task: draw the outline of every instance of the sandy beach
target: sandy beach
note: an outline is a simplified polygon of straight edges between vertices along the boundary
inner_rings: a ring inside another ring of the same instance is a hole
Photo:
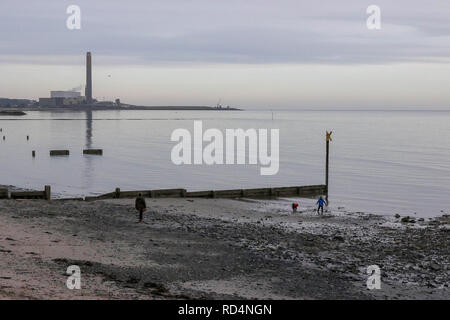
[[[184,199],[147,199],[148,210],[145,214],[145,223],[138,223],[133,199],[118,199],[90,202],[80,201],[0,200],[0,299],[450,299],[450,217],[444,214],[438,218],[401,222],[401,218],[376,216],[360,212],[348,212],[343,207],[317,217],[313,200],[302,199],[299,212],[292,214],[289,210],[290,199],[270,200]],[[367,290],[367,267],[375,264],[381,268],[381,290]],[[81,290],[68,290],[66,268],[71,265],[78,265],[81,270]]]

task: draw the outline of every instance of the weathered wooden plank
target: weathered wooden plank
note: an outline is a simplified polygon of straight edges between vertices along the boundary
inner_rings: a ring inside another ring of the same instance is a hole
[[[101,149],[84,149],[83,152],[83,154],[90,155],[103,155],[103,150]]]
[[[69,150],[50,150],[50,156],[68,156],[70,154]]]
[[[0,188],[0,199],[7,199],[9,197],[9,193],[7,188]]]
[[[11,198],[14,199],[46,199],[46,193],[42,191],[22,191],[20,192],[11,192]]]

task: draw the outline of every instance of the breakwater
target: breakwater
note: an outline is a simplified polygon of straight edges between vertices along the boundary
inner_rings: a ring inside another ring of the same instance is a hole
[[[237,189],[223,190],[192,191],[188,191],[185,189],[164,189],[150,190],[122,191],[119,187],[113,192],[91,197],[85,197],[85,201],[91,201],[104,199],[123,198],[132,198],[136,197],[140,194],[145,197],[154,198],[177,198],[181,197],[192,198],[262,198],[285,197],[315,197],[327,194],[326,193],[326,185],[311,185],[309,186],[296,186],[288,187],[266,188]]]
[[[152,198],[243,198],[265,198],[288,197],[315,197],[325,195],[327,190],[325,185],[312,185],[308,186],[296,186],[288,187],[266,188],[237,189],[223,190],[193,191],[188,191],[182,188],[174,189],[137,190],[133,191],[122,191],[119,187],[112,192],[96,196],[87,196],[84,198],[67,198],[53,199],[58,201],[77,200],[93,201],[97,200],[121,198],[135,198],[140,194],[145,197]],[[27,191],[13,192],[9,193],[7,188],[0,189],[0,199],[40,199],[51,200],[51,187],[46,185],[43,191]]]

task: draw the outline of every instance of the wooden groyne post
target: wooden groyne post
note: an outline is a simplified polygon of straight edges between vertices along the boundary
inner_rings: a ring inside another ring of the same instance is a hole
[[[51,200],[51,187],[47,185],[48,186],[45,186],[43,191],[23,191],[11,192],[11,199],[34,199]]]
[[[70,154],[69,150],[50,150],[50,156],[68,156]]]
[[[84,149],[83,152],[83,154],[88,155],[103,155],[103,150],[101,149]]]
[[[44,195],[46,200],[51,200],[51,186],[47,185],[44,188],[44,194],[46,195]]]
[[[328,206],[328,201],[329,183],[329,142],[332,141],[331,135],[332,133],[332,131],[328,132],[327,130],[326,132],[326,164],[325,177],[326,193],[325,195],[327,204]]]
[[[8,199],[9,197],[9,195],[8,188],[0,188],[0,199]]]

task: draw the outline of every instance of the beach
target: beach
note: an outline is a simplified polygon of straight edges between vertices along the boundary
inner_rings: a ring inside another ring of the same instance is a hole
[[[144,215],[144,223],[138,223],[133,199],[117,199],[88,202],[84,201],[0,200],[0,299],[309,299],[450,299],[450,217],[443,212],[440,217],[403,219],[392,214],[383,216],[362,212],[355,212],[339,207],[318,216],[312,199],[301,199],[298,213],[290,213],[290,199],[264,200],[242,199],[146,199],[148,210]],[[67,266],[78,265],[81,271],[81,290],[69,290],[66,286]],[[371,265],[378,265],[381,270],[381,289],[368,290],[366,283],[368,276],[367,267]]]

